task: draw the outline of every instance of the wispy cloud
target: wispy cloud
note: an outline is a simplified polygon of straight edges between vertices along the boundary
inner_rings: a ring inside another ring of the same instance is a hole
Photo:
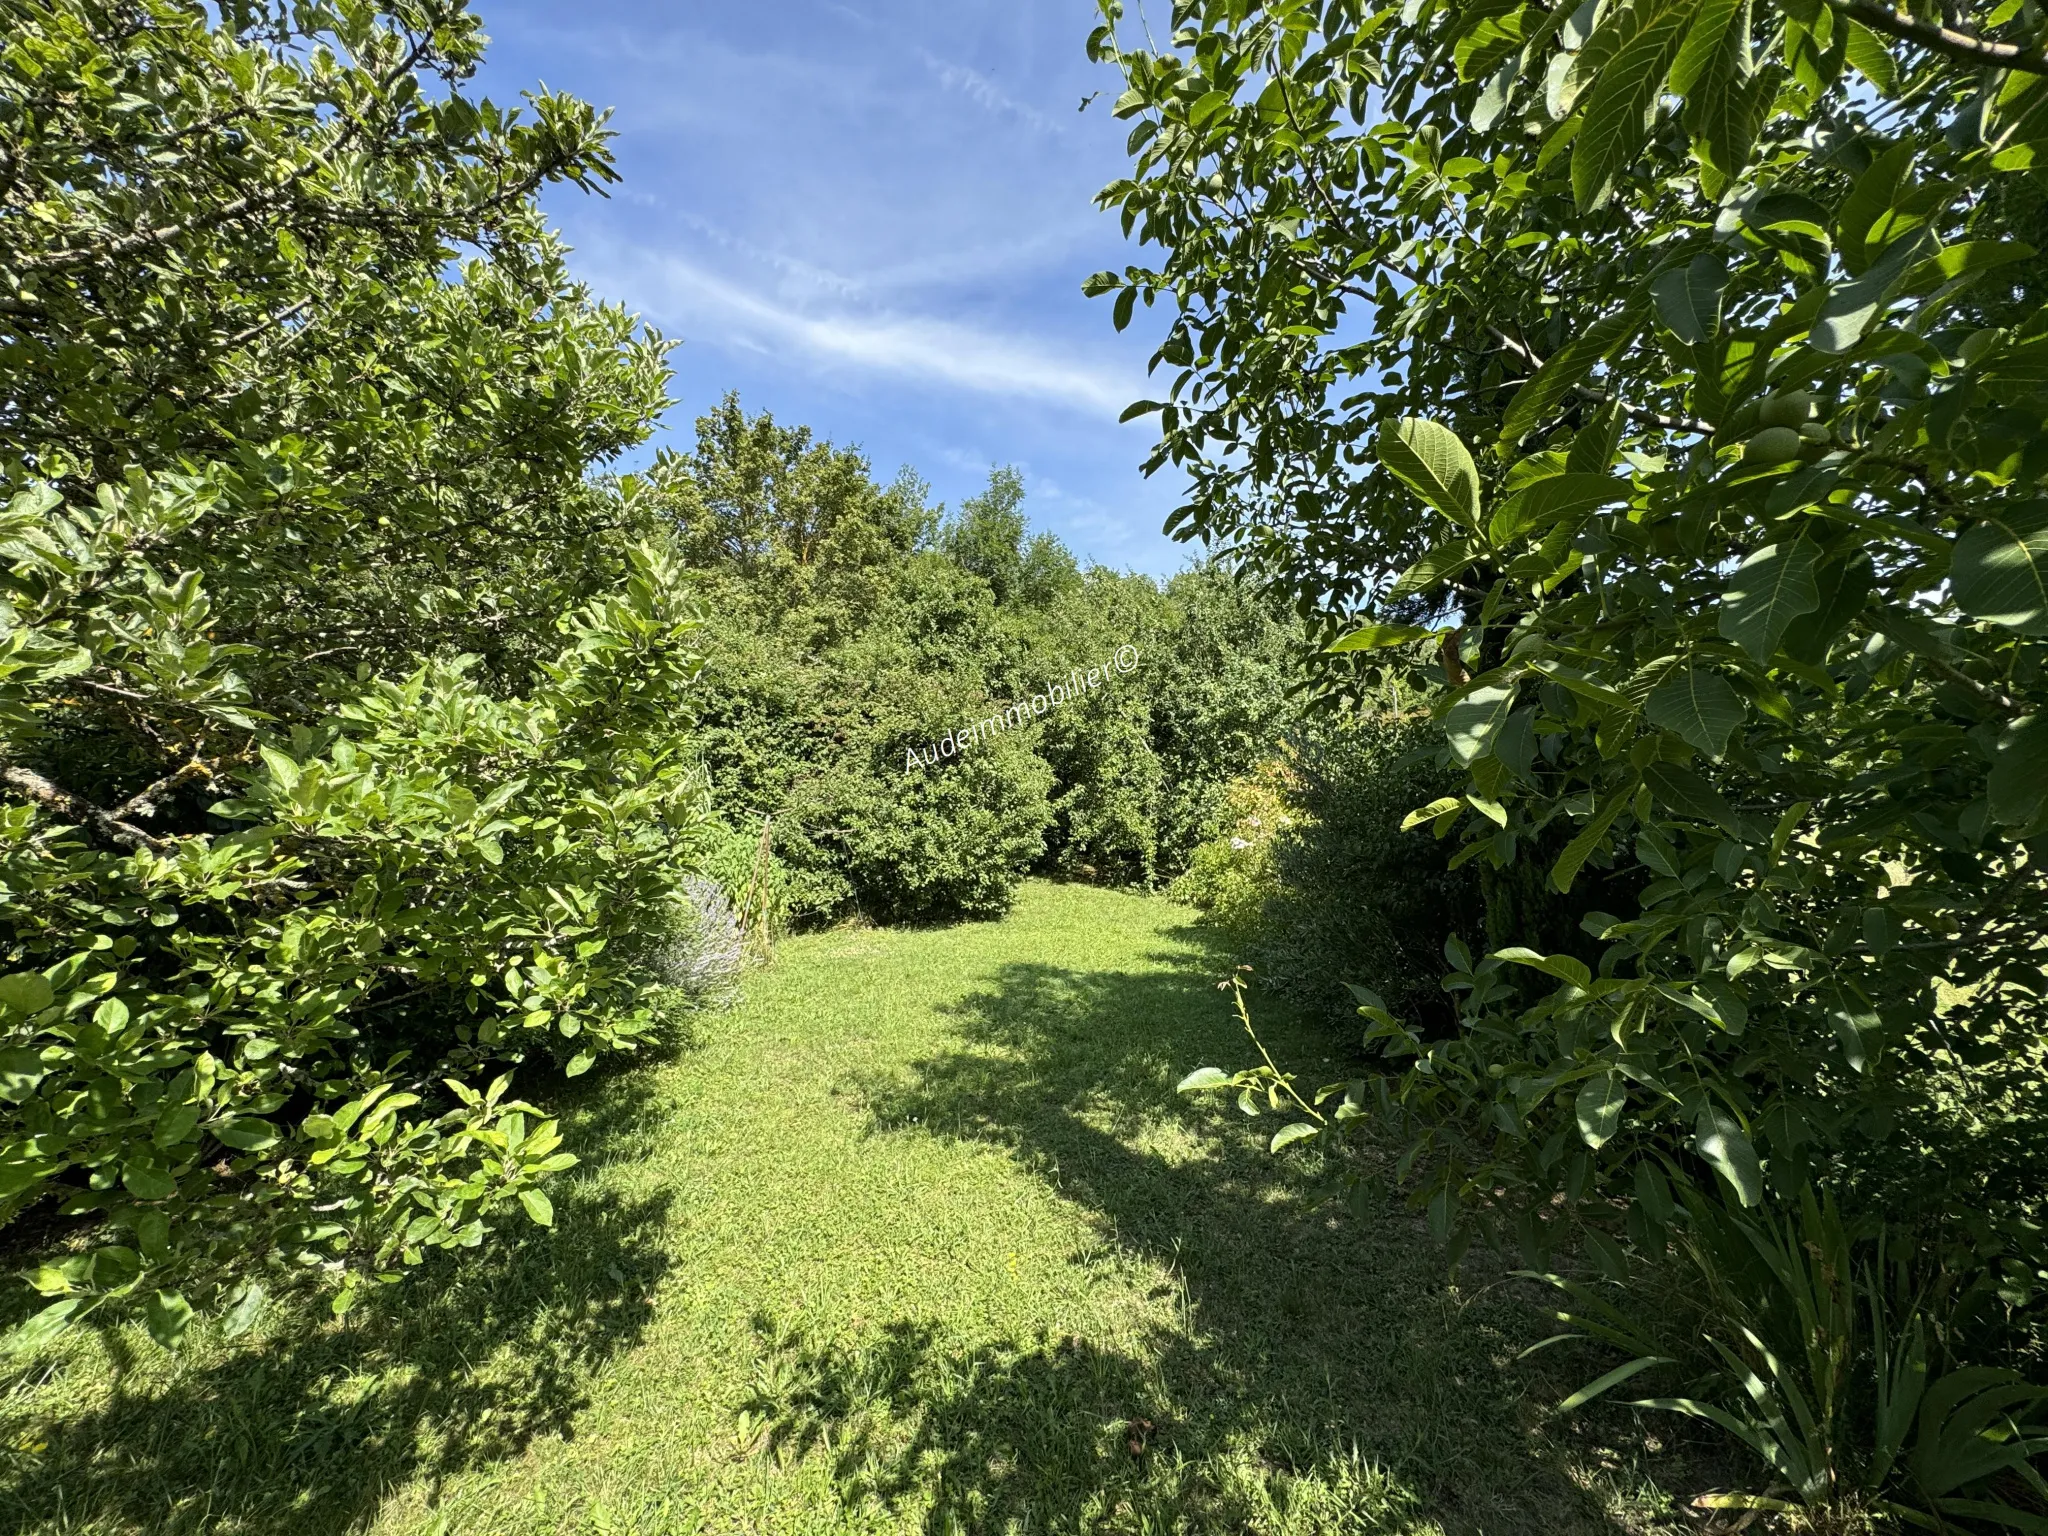
[[[1144,370],[1156,314],[1120,336],[1078,288],[1081,274],[1131,260],[1117,223],[1093,210],[1096,190],[1129,169],[1122,129],[1098,109],[1079,116],[1073,106],[1105,82],[1078,45],[1094,6],[1084,0],[801,0],[782,6],[679,5],[650,0],[486,0],[493,45],[482,84],[507,102],[538,79],[615,108],[616,150],[626,182],[609,201],[553,190],[544,204],[576,252],[571,268],[605,298],[620,300],[687,344],[677,357],[675,394],[697,406],[737,387],[750,404],[839,442],[858,442],[877,465],[914,464],[932,479],[934,497],[955,504],[984,487],[990,464],[1018,464],[1027,476],[1033,524],[1056,532],[1084,557],[1169,571],[1185,557],[1156,530],[1181,493],[1177,475],[1138,476],[1154,424],[1117,424],[1124,405],[1151,392]]]
[[[1048,220],[1027,231],[1002,231],[1002,238],[989,240],[930,240],[908,250],[882,245],[853,274],[794,256],[778,246],[762,245],[698,215],[658,205],[673,224],[689,230],[700,250],[713,246],[730,258],[731,264],[778,274],[777,291],[786,296],[852,305],[885,305],[904,295],[930,296],[936,291],[955,291],[993,285],[1015,288],[1053,268],[1063,277],[1083,258],[1071,257],[1091,232],[1089,219]],[[833,237],[844,245],[853,243],[852,231],[874,211],[858,194],[834,196],[820,196],[807,211],[830,225]]]
[[[822,366],[890,374],[930,386],[949,387],[994,396],[1040,400],[1094,417],[1115,417],[1141,390],[1141,381],[1087,359],[1052,350],[1028,338],[984,330],[960,322],[884,312],[796,308],[746,288],[680,257],[644,252],[584,248],[579,264],[601,290],[620,295],[668,329],[716,344],[783,353],[795,350]]]
[[[990,112],[1013,117],[1042,133],[1061,133],[1064,125],[1033,107],[1008,96],[983,74],[970,68],[946,61],[921,48],[918,56],[945,89],[960,93]]]

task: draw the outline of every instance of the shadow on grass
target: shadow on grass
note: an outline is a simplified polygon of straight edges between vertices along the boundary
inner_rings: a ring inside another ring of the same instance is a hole
[[[1140,1257],[1171,1273],[1182,1317],[1130,1357],[1049,1338],[961,1354],[910,1328],[860,1352],[766,1329],[763,1388],[754,1404],[772,1448],[789,1455],[829,1444],[844,1498],[895,1504],[917,1486],[939,1489],[929,1531],[1030,1529],[1331,1531],[1600,1532],[1619,1530],[1571,1463],[1626,1480],[1625,1458],[1545,1437],[1542,1406],[1563,1394],[1513,1361],[1544,1330],[1523,1293],[1468,1264],[1463,1286],[1449,1284],[1441,1251],[1407,1213],[1390,1206],[1340,1220],[1310,1208],[1300,1162],[1264,1150],[1279,1121],[1180,1098],[1174,1087],[1195,1066],[1239,1066],[1254,1055],[1212,979],[1227,966],[1193,945],[1136,972],[1083,972],[1046,964],[1014,964],[957,1004],[959,1048],[865,1090],[878,1133],[928,1134],[999,1144],[1098,1217],[1104,1250],[1074,1262]],[[1277,1058],[1317,1082],[1347,1076],[1342,1043],[1266,1003],[1260,1031]]]
[[[457,1473],[518,1455],[538,1436],[570,1435],[594,1366],[632,1346],[653,1316],[653,1296],[669,1265],[658,1239],[669,1197],[623,1203],[595,1192],[586,1176],[558,1183],[551,1231],[508,1218],[481,1252],[441,1257],[337,1325],[320,1309],[279,1310],[252,1343],[201,1348],[189,1362],[169,1363],[121,1332],[60,1358],[53,1371],[116,1377],[113,1390],[82,1411],[46,1408],[62,1384],[43,1385],[41,1369],[16,1383],[0,1451],[0,1530],[89,1529],[311,1536],[361,1529],[395,1486],[421,1478],[431,1491]],[[628,1077],[598,1093],[580,1088],[565,1120],[588,1168],[634,1151],[652,1114],[647,1089]]]
[[[763,1354],[747,1409],[759,1450],[778,1460],[828,1456],[840,1498],[849,1508],[895,1510],[913,1502],[924,1508],[923,1529],[938,1536],[969,1532],[1369,1532],[1413,1529],[1423,1510],[1414,1494],[1354,1451],[1329,1452],[1284,1433],[1232,1456],[1218,1455],[1209,1422],[1179,1422],[1165,1410],[1160,1365],[1073,1338],[953,1350],[929,1327],[899,1322],[859,1345],[820,1342],[757,1317]]]

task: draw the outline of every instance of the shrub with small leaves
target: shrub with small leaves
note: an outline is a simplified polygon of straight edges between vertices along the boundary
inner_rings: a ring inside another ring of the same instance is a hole
[[[737,912],[718,881],[692,874],[679,883],[687,905],[676,926],[660,943],[651,966],[655,977],[699,1005],[714,1005],[731,1000],[745,963],[745,935]]]
[[[676,749],[675,723],[697,669],[697,619],[637,487],[589,472],[645,436],[664,401],[664,344],[570,282],[533,197],[549,181],[591,185],[612,177],[602,124],[586,104],[546,94],[514,113],[465,91],[483,40],[462,0],[336,7],[57,1],[0,6],[0,219],[9,243],[0,285],[0,979],[0,1227],[32,1214],[49,1258],[31,1277],[46,1306],[13,1337],[27,1346],[75,1323],[137,1313],[169,1345],[197,1311],[221,1310],[232,1332],[282,1286],[325,1287],[338,1310],[438,1249],[477,1244],[504,1213],[550,1222],[545,1180],[573,1162],[546,1110],[511,1096],[640,1044],[659,1024],[633,952],[643,926],[678,915],[704,812],[702,778]]]

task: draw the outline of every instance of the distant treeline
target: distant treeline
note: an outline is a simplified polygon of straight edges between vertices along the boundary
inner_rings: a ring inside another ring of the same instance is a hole
[[[660,511],[705,619],[705,670],[693,692],[687,739],[707,771],[713,803],[730,837],[724,868],[736,871],[770,817],[787,917],[804,923],[860,914],[879,920],[995,914],[1029,871],[1141,886],[1174,876],[1223,814],[1222,785],[1257,761],[1289,714],[1287,665],[1300,630],[1287,611],[1204,566],[1163,581],[1080,564],[1051,534],[1027,535],[1022,476],[1005,468],[950,516],[908,472],[883,485],[858,453],[745,411],[730,397],[699,421],[695,452],[662,455],[633,499]],[[1007,730],[978,726],[1022,701]],[[1064,695],[1057,708],[1030,708],[1057,684]]]

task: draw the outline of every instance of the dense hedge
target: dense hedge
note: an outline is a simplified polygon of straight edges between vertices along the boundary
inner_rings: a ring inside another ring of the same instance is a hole
[[[1176,873],[1219,813],[1225,782],[1251,765],[1295,711],[1286,695],[1300,628],[1273,604],[1208,567],[1164,581],[1079,565],[1050,535],[1026,537],[1021,483],[1011,471],[994,472],[988,490],[947,517],[911,477],[879,485],[861,455],[746,412],[731,398],[700,420],[694,453],[664,455],[648,478],[650,496],[698,564],[689,581],[709,619],[707,668],[695,691],[694,749],[702,755],[719,815],[735,830],[770,819],[791,921],[819,922],[860,914],[880,921],[998,914],[1027,871],[1143,886]],[[1074,696],[934,759],[947,735],[1057,687]]]
[[[0,946],[0,1225],[30,1221],[53,1255],[33,1276],[48,1305],[27,1334],[134,1306],[168,1343],[197,1308],[230,1302],[238,1326],[280,1285],[326,1285],[338,1307],[437,1248],[475,1244],[505,1207],[550,1220],[543,1176],[574,1160],[527,1094],[649,1037],[664,1007],[644,963],[689,905],[676,884],[706,823],[700,777],[672,748],[673,722],[696,668],[696,626],[659,527],[591,469],[645,437],[664,400],[664,343],[573,285],[533,203],[541,185],[609,179],[605,136],[587,105],[544,94],[518,122],[463,89],[483,39],[458,0],[343,11],[56,2],[9,9],[0,80],[7,262],[0,283],[0,539],[8,550],[0,647]]]
[[[1324,718],[1303,725],[1284,752],[1232,786],[1237,813],[1199,851],[1172,891],[1207,911],[1264,985],[1339,1019],[1356,1017],[1352,985],[1367,988],[1421,1023],[1447,1024],[1454,1015],[1440,984],[1447,940],[1485,940],[1485,903],[1478,871],[1449,869],[1452,847],[1401,825],[1408,812],[1442,794],[1453,783],[1426,713],[1383,713]]]

